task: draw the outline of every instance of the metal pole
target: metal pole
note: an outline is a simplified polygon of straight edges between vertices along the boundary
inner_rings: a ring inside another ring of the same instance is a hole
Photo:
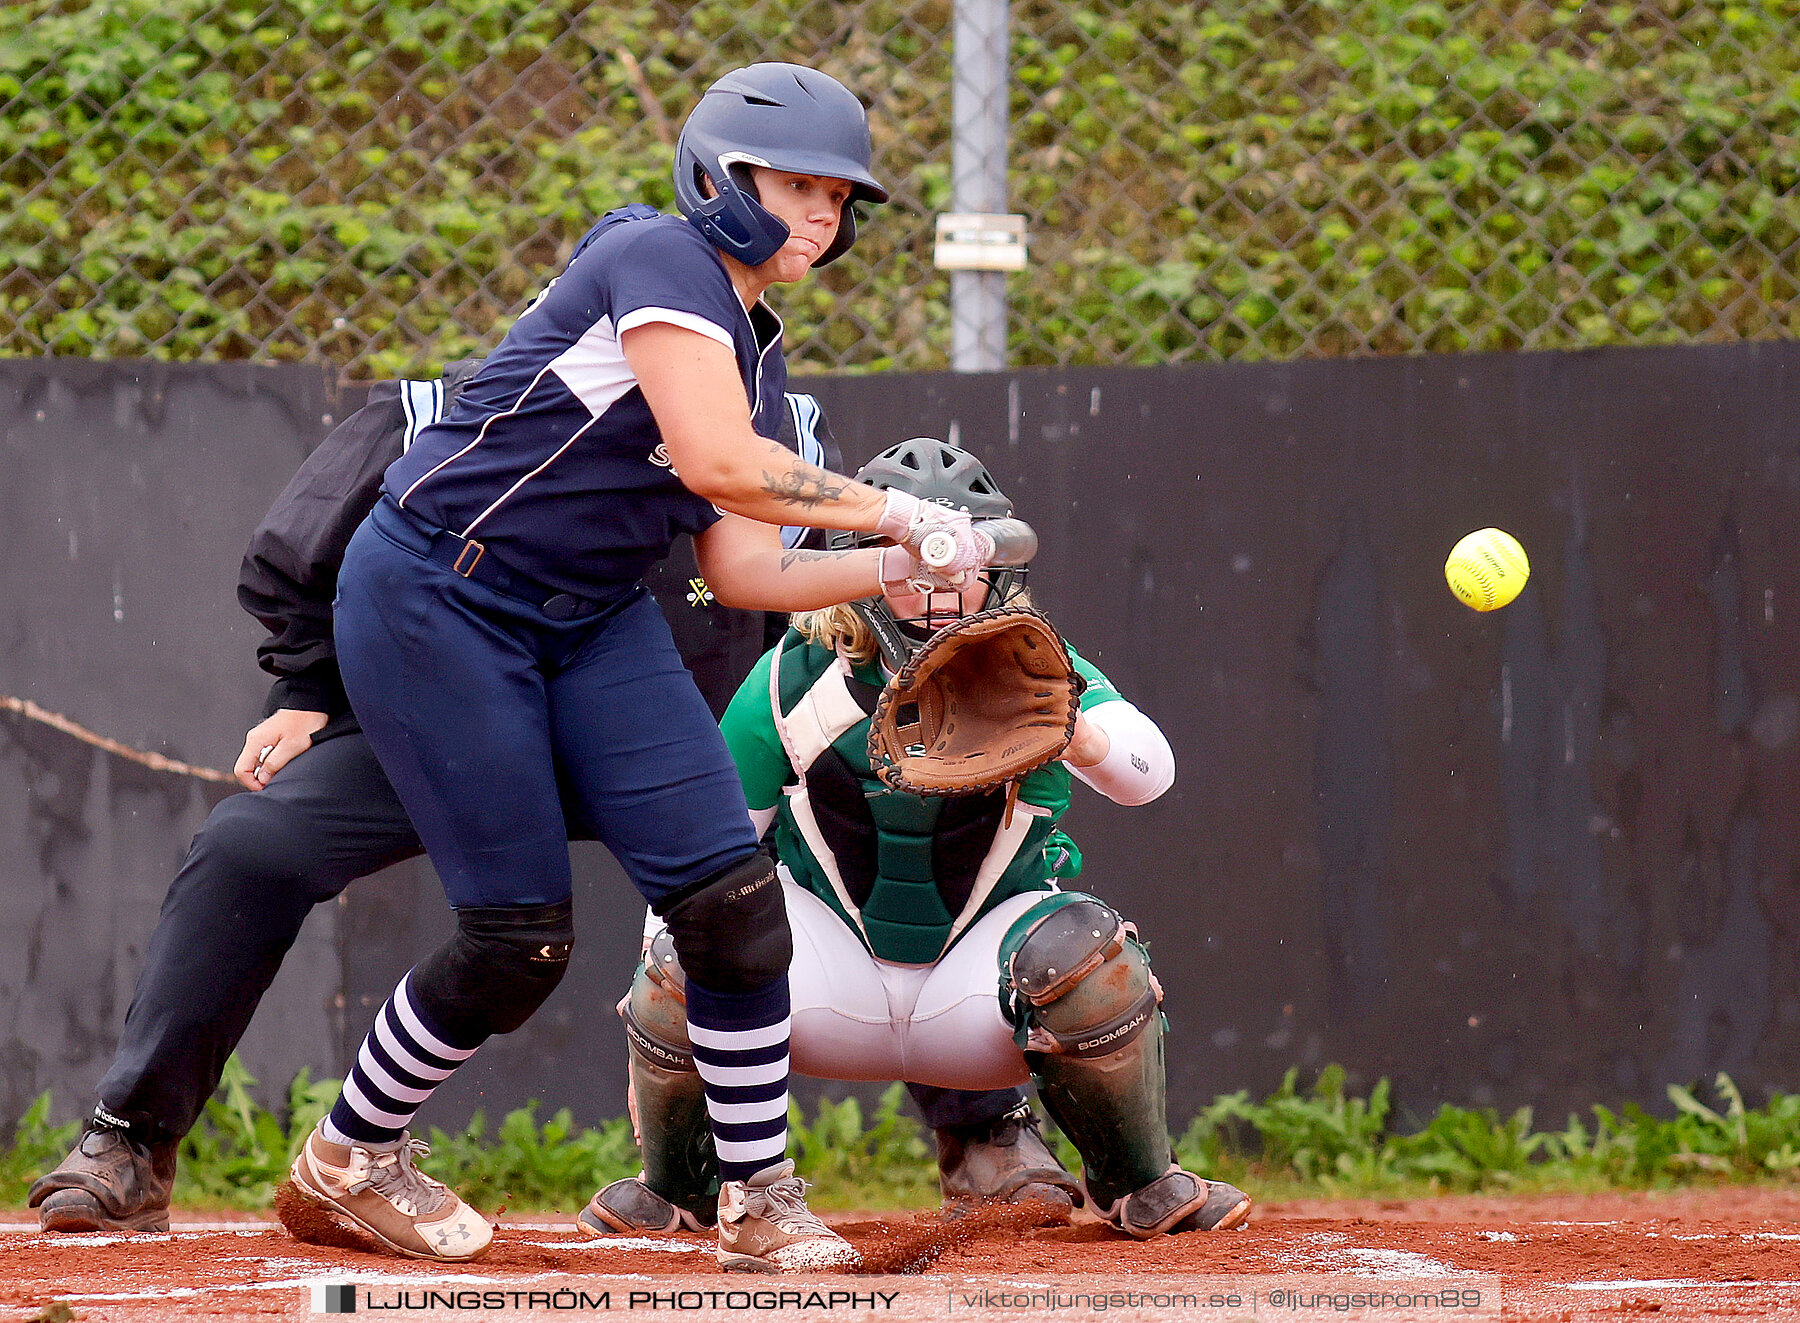
[[[1007,173],[1009,129],[1009,0],[955,0],[953,42],[953,211],[971,213],[1005,213],[1008,205]],[[951,271],[952,367],[958,371],[996,371],[1006,367],[1007,318],[1006,275],[1003,271]]]

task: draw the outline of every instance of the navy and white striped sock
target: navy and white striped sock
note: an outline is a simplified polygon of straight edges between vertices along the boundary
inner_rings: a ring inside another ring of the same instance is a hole
[[[325,1137],[333,1142],[375,1144],[397,1141],[431,1093],[481,1046],[451,1044],[420,1009],[412,989],[410,972],[381,1008],[325,1125]]]
[[[785,1158],[787,1145],[790,1003],[787,975],[752,993],[724,994],[698,986],[690,973],[686,989],[688,1024],[695,1062],[703,1081],[722,1181],[742,1181]]]

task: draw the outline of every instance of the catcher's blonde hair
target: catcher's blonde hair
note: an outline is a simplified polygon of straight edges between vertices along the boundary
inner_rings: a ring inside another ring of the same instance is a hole
[[[810,643],[833,650],[854,664],[861,664],[873,659],[878,654],[878,646],[873,632],[864,620],[854,612],[848,604],[838,604],[823,609],[794,613],[789,624]]]
[[[810,643],[833,650],[854,664],[859,665],[874,659],[879,654],[879,647],[874,634],[866,622],[847,604],[838,604],[823,609],[796,613],[790,619],[790,625]],[[1007,600],[1006,605],[1031,606],[1029,589],[1019,588]]]

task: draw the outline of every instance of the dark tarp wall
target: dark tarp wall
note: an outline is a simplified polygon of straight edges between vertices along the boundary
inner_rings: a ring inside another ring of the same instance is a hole
[[[1428,1117],[1437,1104],[1535,1106],[1542,1124],[1594,1102],[1663,1104],[1663,1085],[1730,1072],[1751,1096],[1800,1086],[1796,615],[1800,581],[1788,557],[1800,508],[1800,346],[1767,344],[1571,354],[812,379],[852,460],[910,434],[948,435],[981,452],[1044,542],[1032,583],[1040,604],[1172,737],[1181,774],[1159,803],[1127,811],[1080,789],[1068,823],[1087,853],[1086,883],[1140,924],[1169,997],[1172,1113],[1180,1122],[1219,1091],[1272,1089],[1288,1067],[1345,1063],[1358,1089],[1390,1075],[1403,1116]],[[231,595],[245,536],[303,455],[356,402],[314,369],[0,360],[0,520],[14,553],[0,564],[0,687],[129,744],[215,767],[228,767],[265,694],[252,658],[258,631]],[[146,771],[21,718],[0,715],[0,1124],[49,1087],[66,1117],[84,1105],[108,1059],[162,891],[215,792],[198,782]],[[534,1096],[588,1123],[623,1112],[622,1042],[610,1007],[626,983],[640,911],[603,851],[579,847],[577,963],[552,1001],[525,1030],[493,1043],[431,1105],[426,1121],[451,1128],[478,1105],[491,1117]],[[449,929],[429,868],[414,863],[359,884],[316,917],[253,1027],[244,1055],[275,1097],[298,1066],[337,1074],[396,976]],[[1513,607],[1481,617],[1450,597],[1440,567],[1457,536],[1488,523],[1512,530],[1533,557],[1533,581]]]
[[[247,535],[308,450],[355,402],[336,390],[323,369],[0,359],[0,528],[7,553],[0,561],[0,693],[25,698],[125,744],[191,763],[229,769],[248,725],[260,716],[267,685],[253,661],[260,628],[237,608],[233,591]],[[157,911],[189,838],[223,789],[189,777],[152,772],[17,715],[0,714],[0,1122],[8,1126],[40,1091],[53,1089],[60,1117],[85,1108],[110,1058]],[[246,1065],[282,1087],[302,1064],[327,1064],[336,1041],[336,914],[317,914],[244,1045]]]
[[[1777,345],[843,380],[814,383],[842,437],[885,439],[897,427],[959,438],[989,458],[998,480],[1044,537],[1032,583],[1041,605],[1171,736],[1180,766],[1177,787],[1156,805],[1122,811],[1081,796],[1069,820],[1090,861],[1085,882],[1139,922],[1168,995],[1174,1117],[1225,1090],[1272,1088],[1287,1067],[1343,1062],[1363,1088],[1388,1074],[1399,1106],[1424,1119],[1441,1103],[1536,1107],[1541,1121],[1629,1098],[1667,1111],[1664,1085],[1729,1072],[1759,1102],[1764,1088],[1799,1089],[1800,721],[1800,345]],[[1535,575],[1517,604],[1484,617],[1449,594],[1441,564],[1458,536],[1488,524],[1510,529],[1531,554]]]

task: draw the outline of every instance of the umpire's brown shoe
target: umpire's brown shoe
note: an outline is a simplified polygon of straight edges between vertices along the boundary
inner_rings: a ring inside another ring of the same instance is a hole
[[[375,1146],[334,1144],[315,1128],[295,1159],[290,1172],[293,1186],[304,1199],[349,1221],[397,1253],[411,1257],[461,1263],[480,1257],[489,1247],[493,1230],[486,1220],[441,1183],[423,1174],[414,1165],[414,1156],[429,1154],[429,1146],[407,1134],[394,1143]]]
[[[166,1232],[169,1228],[170,1196],[175,1173],[178,1140],[143,1145],[126,1131],[96,1120],[88,1122],[81,1137],[59,1167],[34,1181],[28,1195],[28,1206],[38,1209],[42,1232],[139,1231]]]
[[[721,1187],[718,1209],[718,1263],[723,1270],[783,1273],[841,1270],[860,1263],[860,1253],[811,1213],[804,1200],[805,1183],[794,1174],[794,1163],[789,1160],[761,1170],[746,1181],[727,1181]]]

